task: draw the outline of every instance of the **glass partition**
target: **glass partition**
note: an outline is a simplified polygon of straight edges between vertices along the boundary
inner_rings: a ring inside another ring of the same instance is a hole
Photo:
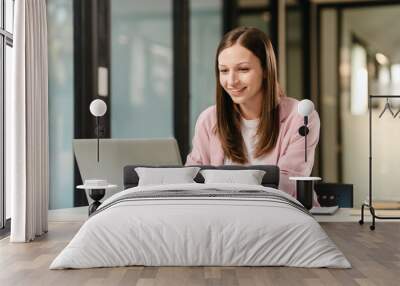
[[[200,0],[192,0],[190,3],[190,91],[190,139],[194,134],[194,129],[197,118],[200,113],[209,106],[215,104],[215,72],[214,68],[215,64],[215,55],[217,47],[222,36],[222,0],[215,1],[213,0],[204,1]]]
[[[270,35],[271,17],[270,12],[264,11],[265,12],[254,13],[246,15],[241,15],[239,19],[239,26],[248,26],[255,27],[263,31],[268,35]]]
[[[288,1],[286,8],[286,92],[288,96],[299,99],[304,99],[303,90],[303,47],[302,24],[302,10],[299,1]]]
[[[144,138],[167,137],[173,136],[173,75],[172,1],[156,0],[141,1],[121,0],[113,0],[111,4],[111,87],[112,94],[111,115],[111,138]]]
[[[247,8],[251,8],[256,7],[269,5],[270,1],[271,0],[240,0],[238,1],[239,7]]]
[[[73,53],[73,1],[67,0],[47,0],[48,40],[48,58],[49,84],[48,88],[49,120],[49,168],[50,174],[49,209],[65,208],[73,207],[74,176],[74,159],[72,145],[72,141],[74,137],[74,112]]]

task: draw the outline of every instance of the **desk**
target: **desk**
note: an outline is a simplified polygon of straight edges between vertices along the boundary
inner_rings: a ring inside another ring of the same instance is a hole
[[[88,219],[87,206],[83,207],[79,207],[63,209],[49,210],[49,222],[64,222],[79,221],[83,222]],[[357,222],[357,225],[360,218],[360,209],[345,208],[341,208],[333,215],[318,215],[314,216],[318,222]],[[366,222],[372,222],[371,215],[366,214],[365,219]],[[400,220],[388,220],[384,222],[400,222]]]
[[[319,177],[289,177],[289,181],[290,180],[296,181],[296,193],[297,199],[305,208],[309,210],[313,207],[314,195],[314,182],[322,179]]]
[[[316,215],[314,216],[318,222],[358,222],[360,219],[360,209],[348,208],[339,208],[337,212],[333,215]],[[372,217],[369,213],[366,212],[364,216],[364,221],[367,222],[372,222]],[[381,210],[380,213],[383,215],[391,215],[390,211]],[[400,220],[389,220],[395,222],[400,222]]]

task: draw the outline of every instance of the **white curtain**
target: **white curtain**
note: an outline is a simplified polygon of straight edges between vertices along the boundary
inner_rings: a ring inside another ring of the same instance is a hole
[[[48,190],[49,186],[48,153],[48,85],[47,35],[46,0],[19,0],[15,2],[14,35],[14,51],[13,91],[6,101],[6,187],[11,189],[11,231],[10,242],[26,242],[30,241],[46,232],[48,228]]]

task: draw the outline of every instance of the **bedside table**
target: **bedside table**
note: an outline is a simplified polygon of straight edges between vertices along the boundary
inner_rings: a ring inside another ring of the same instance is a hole
[[[79,189],[83,189],[87,190],[90,197],[94,201],[89,205],[88,212],[89,216],[94,212],[97,210],[97,209],[101,204],[100,200],[103,198],[107,189],[116,188],[117,186],[118,185],[114,185],[94,186],[84,185],[80,185],[75,188]]]

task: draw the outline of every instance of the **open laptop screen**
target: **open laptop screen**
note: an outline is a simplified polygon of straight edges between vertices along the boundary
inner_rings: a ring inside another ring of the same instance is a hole
[[[73,144],[74,152],[80,173],[83,181],[89,179],[106,179],[108,183],[118,185],[118,188],[107,191],[105,198],[119,191],[123,190],[123,168],[127,165],[182,165],[179,149],[175,138],[163,138],[161,139],[100,139],[99,158],[99,162],[97,162],[97,139],[74,139]]]

